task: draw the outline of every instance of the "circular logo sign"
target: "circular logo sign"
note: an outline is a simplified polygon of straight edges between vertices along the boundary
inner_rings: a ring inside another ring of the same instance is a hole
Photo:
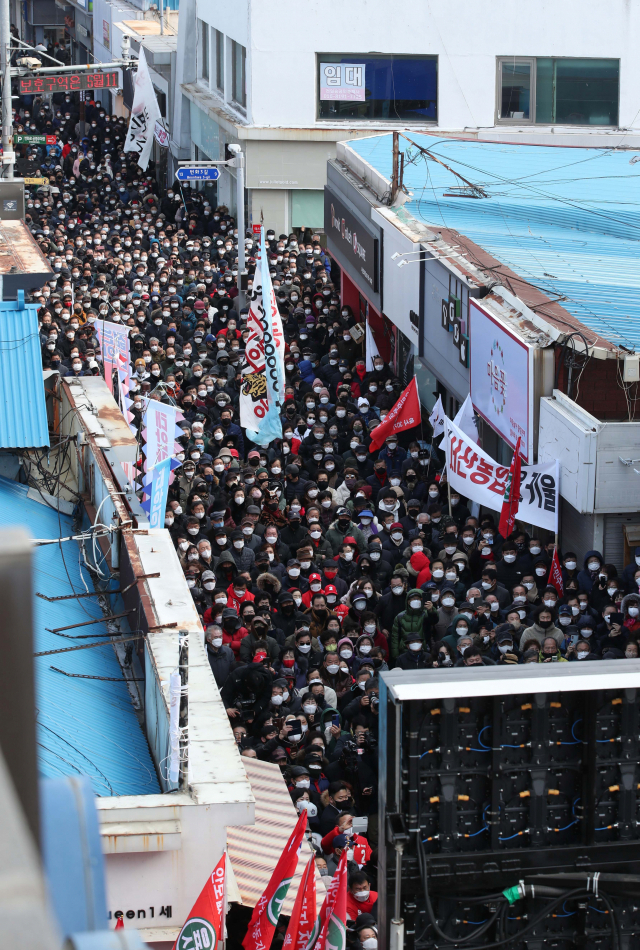
[[[215,930],[210,922],[201,918],[190,918],[183,927],[178,938],[177,945],[177,950],[215,950],[217,941]]]
[[[292,878],[282,880],[275,893],[269,902],[266,909],[267,916],[270,922],[275,926],[277,925],[281,910],[282,905],[287,895]]]

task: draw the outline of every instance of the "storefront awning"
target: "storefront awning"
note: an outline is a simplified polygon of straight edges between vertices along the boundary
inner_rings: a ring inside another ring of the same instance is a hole
[[[278,765],[249,758],[242,758],[255,800],[255,825],[249,826],[227,827],[227,849],[243,904],[253,907],[262,895],[298,817]],[[311,853],[310,844],[305,840],[302,845],[294,878],[282,907],[282,914],[290,915],[301,878]],[[318,909],[324,899],[326,891],[320,875],[316,869],[316,884]]]

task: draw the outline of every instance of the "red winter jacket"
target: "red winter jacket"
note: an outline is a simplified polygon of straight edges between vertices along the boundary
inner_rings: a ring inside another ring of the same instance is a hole
[[[411,555],[410,562],[412,569],[416,571],[417,575],[414,587],[419,589],[424,583],[428,582],[431,578],[430,562],[427,556],[422,552],[418,552]]]

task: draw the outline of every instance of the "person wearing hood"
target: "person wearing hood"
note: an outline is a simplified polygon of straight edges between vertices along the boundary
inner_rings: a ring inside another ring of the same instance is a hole
[[[438,618],[435,629],[434,634],[439,640],[444,638],[456,614],[455,591],[454,586],[448,582],[445,582],[440,589],[440,605],[438,609]]]
[[[583,563],[583,568],[579,573],[577,578],[578,580],[579,590],[590,594],[598,585],[600,569],[604,566],[604,561],[600,552],[596,550],[591,550],[586,553]]]
[[[218,587],[229,588],[239,573],[234,559],[230,551],[224,551],[219,557],[215,558],[214,565],[214,569],[216,577],[216,583]]]
[[[433,662],[431,654],[425,647],[423,642],[422,635],[419,631],[405,633],[404,642],[406,648],[405,652],[401,652],[396,659],[395,667],[401,669],[406,670],[429,669],[433,667]]]
[[[407,569],[410,576],[414,581],[414,586],[422,589],[422,585],[431,580],[431,572],[429,558],[422,551],[418,550],[413,553],[411,553],[407,564]]]
[[[268,626],[264,618],[257,616],[251,621],[251,628],[246,637],[243,638],[240,645],[239,656],[240,660],[248,664],[252,662],[254,651],[257,645],[263,646],[271,662],[273,662],[279,658],[280,652],[280,647],[277,641],[268,635]]]
[[[472,621],[469,620],[465,613],[457,613],[453,617],[445,635],[441,641],[453,650],[457,650],[459,644],[462,638],[470,636],[473,641],[471,627]]]
[[[524,644],[531,640],[535,640],[540,644],[544,643],[545,638],[553,638],[559,648],[562,644],[564,640],[564,632],[554,624],[554,611],[543,605],[538,607],[534,614],[535,619],[533,624],[525,629],[520,639],[519,648],[521,652]]]
[[[392,660],[396,660],[399,655],[407,651],[406,635],[410,633],[419,633],[424,650],[430,650],[434,624],[437,617],[436,611],[426,612],[424,606],[425,595],[419,588],[415,587],[409,590],[406,600],[406,609],[398,614],[394,619],[389,644],[390,655]]]
[[[640,595],[636,593],[630,593],[625,596],[621,603],[621,611],[625,617],[623,626],[631,634],[637,635],[640,630]]]

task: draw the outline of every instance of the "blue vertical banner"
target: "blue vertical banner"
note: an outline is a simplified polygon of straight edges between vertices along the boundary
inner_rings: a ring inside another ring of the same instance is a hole
[[[154,528],[163,528],[168,495],[172,461],[170,457],[166,457],[151,469],[144,478],[143,485],[146,497],[140,506],[149,514],[149,527]]]

